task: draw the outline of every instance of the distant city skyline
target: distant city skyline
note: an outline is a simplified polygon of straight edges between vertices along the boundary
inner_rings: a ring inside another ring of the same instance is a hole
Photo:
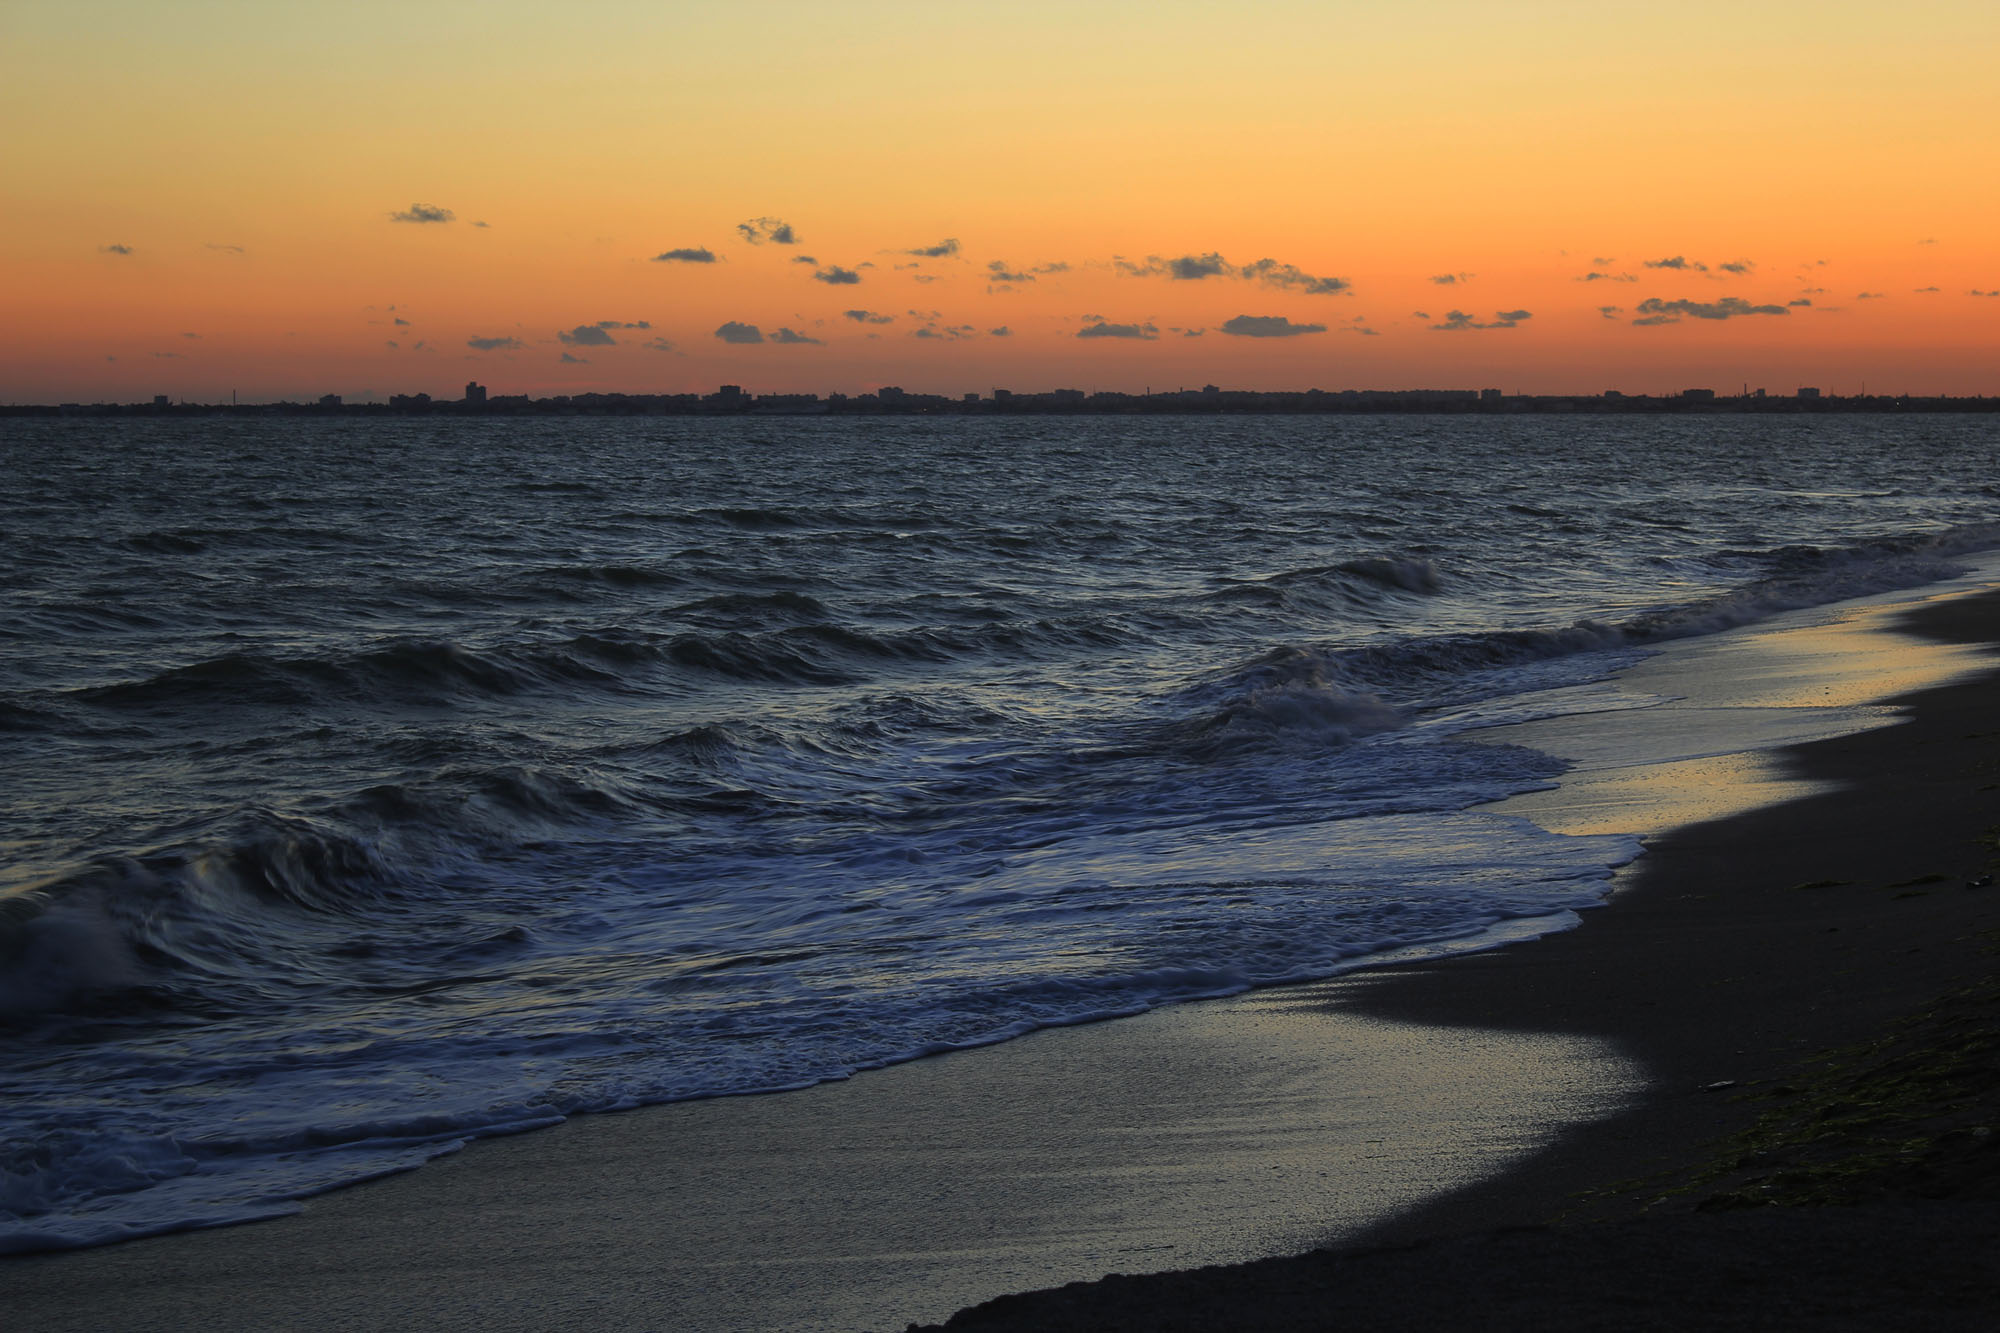
[[[179,401],[157,394],[149,401],[0,404],[0,416],[151,416],[233,412],[352,416],[380,411],[471,417],[581,413],[705,416],[1136,414],[1140,415],[1433,413],[1440,414],[1578,413],[1583,414],[2000,413],[2000,396],[1880,394],[1838,395],[1807,385],[1785,394],[1745,385],[1734,395],[1694,386],[1666,395],[1630,395],[1614,389],[1594,394],[1511,395],[1498,388],[1321,389],[1252,390],[1208,384],[1196,389],[1138,393],[1070,388],[931,394],[886,385],[866,394],[756,393],[728,383],[710,393],[638,394],[592,392],[541,397],[493,392],[474,380],[455,398],[422,392],[351,401],[339,394],[262,403]]]
[[[1500,398],[1583,399],[1765,398],[1804,399],[1918,398],[1964,400],[2000,399],[2000,388],[1984,393],[1913,393],[1878,380],[1873,388],[1865,379],[1848,388],[1815,385],[1771,386],[1743,381],[1735,388],[1687,384],[1674,389],[1630,391],[1612,388],[1538,391],[1460,384],[1406,385],[1287,385],[1265,388],[1204,382],[1194,385],[1148,386],[1138,389],[1050,384],[939,391],[885,383],[858,390],[798,388],[763,390],[734,384],[678,389],[575,388],[536,394],[520,388],[468,381],[460,393],[420,387],[394,393],[303,392],[292,394],[245,395],[235,388],[209,397],[161,393],[83,398],[44,397],[0,400],[0,408],[26,409],[84,405],[169,407],[315,405],[326,407],[382,405],[415,398],[441,405],[462,403],[470,408],[525,400],[542,401],[576,396],[654,398],[740,396],[743,401],[789,399],[834,401],[876,396],[936,398],[956,402],[1065,395],[1167,398],[1219,392],[1273,395],[1468,395],[1492,400]]]
[[[953,396],[1007,384],[1141,393],[1222,381],[1248,389],[1495,385],[1511,393],[1672,393],[1689,386],[1966,395],[2000,393],[1999,9],[1982,0],[1912,0],[1886,25],[1879,7],[1842,1],[1583,12],[1548,0],[1505,6],[1426,0],[1395,8],[1271,0],[1239,6],[1022,3],[678,6],[615,2],[560,13],[517,0],[281,10],[202,0],[178,6],[21,0],[0,25],[0,81],[37,119],[7,141],[0,229],[0,402],[370,398],[446,389],[471,377],[523,393],[870,392],[885,384]]]

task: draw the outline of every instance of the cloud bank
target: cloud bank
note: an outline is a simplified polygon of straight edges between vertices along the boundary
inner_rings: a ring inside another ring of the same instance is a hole
[[[1035,282],[1040,276],[1066,272],[1070,267],[1069,263],[1058,261],[1015,269],[1004,260],[994,260],[987,265],[990,282],[1004,284]]]
[[[1309,295],[1331,295],[1351,290],[1352,284],[1343,278],[1316,276],[1294,265],[1266,258],[1240,266],[1232,265],[1216,251],[1170,258],[1149,255],[1143,264],[1114,256],[1112,268],[1123,276],[1139,278],[1163,276],[1173,281],[1201,281],[1215,276],[1256,282],[1269,287],[1296,291]]]
[[[1327,332],[1326,325],[1313,323],[1297,324],[1282,316],[1263,316],[1239,315],[1228,320],[1218,327],[1220,332],[1235,336],[1262,338],[1278,338]]]
[[[798,243],[799,239],[792,225],[773,217],[761,217],[737,224],[737,231],[746,242],[755,245],[760,245],[766,242],[782,245],[793,245]]]
[[[391,221],[400,223],[433,224],[449,223],[455,221],[455,214],[451,209],[418,203],[413,203],[408,210],[393,212],[389,215]]]
[[[1510,329],[1531,318],[1533,313],[1524,309],[1495,312],[1495,320],[1488,322],[1475,321],[1468,313],[1454,309],[1448,312],[1445,321],[1431,325],[1433,329],[1447,331]]]
[[[1085,316],[1086,324],[1074,335],[1080,339],[1097,339],[1158,340],[1159,329],[1151,323],[1117,323],[1107,322],[1096,316]]]
[[[1634,325],[1647,326],[1677,323],[1686,318],[1716,321],[1752,315],[1789,315],[1789,308],[1781,305],[1754,305],[1739,297],[1727,297],[1715,302],[1699,302],[1688,300],[1665,301],[1659,298],[1649,298],[1638,304],[1636,317],[1631,321]]]
[[[588,325],[580,325],[568,331],[560,331],[557,336],[563,344],[578,346],[615,346],[617,341],[610,336],[610,330],[650,330],[652,325],[648,321],[626,322],[607,320]]]

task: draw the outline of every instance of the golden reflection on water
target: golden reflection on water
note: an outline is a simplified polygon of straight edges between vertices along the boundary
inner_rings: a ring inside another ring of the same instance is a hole
[[[1753,752],[1671,761],[1621,768],[1572,773],[1558,790],[1517,796],[1488,809],[1525,817],[1551,832],[1569,835],[1653,833],[1669,828],[1724,818],[1754,808],[1810,795],[1824,785],[1783,776],[1766,754]]]
[[[1892,618],[1910,606],[1905,595],[1801,612],[1772,622],[1671,645],[1658,656],[1622,674],[1617,685],[1640,701],[1651,695],[1666,700],[1641,709],[1562,716],[1478,733],[1478,739],[1529,746],[1568,760],[1573,766],[1556,790],[1523,794],[1484,808],[1490,813],[1522,816],[1557,834],[1651,834],[1813,794],[1826,784],[1802,780],[1786,770],[1781,747],[1894,723],[1903,713],[1881,703],[1993,665],[1991,649],[1919,640],[1891,627]]]

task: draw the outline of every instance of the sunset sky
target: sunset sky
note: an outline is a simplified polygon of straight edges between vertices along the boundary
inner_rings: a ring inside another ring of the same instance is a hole
[[[1499,387],[1527,393],[1821,387],[1831,392],[2000,393],[2000,5],[1988,0],[1852,3],[1254,2],[629,2],[344,3],[297,7],[221,0],[7,0],[0,26],[0,401],[375,397],[421,391],[454,399],[471,378],[499,393],[799,391],[1054,389]]]

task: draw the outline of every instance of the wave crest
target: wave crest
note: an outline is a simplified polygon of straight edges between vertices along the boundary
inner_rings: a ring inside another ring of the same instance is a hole
[[[1200,715],[1169,728],[1175,745],[1199,757],[1213,758],[1247,750],[1275,749],[1293,751],[1343,745],[1356,739],[1404,726],[1405,714],[1370,691],[1351,689],[1337,681],[1338,663],[1323,652],[1297,647],[1277,647],[1225,681],[1195,691],[1205,705]]]

